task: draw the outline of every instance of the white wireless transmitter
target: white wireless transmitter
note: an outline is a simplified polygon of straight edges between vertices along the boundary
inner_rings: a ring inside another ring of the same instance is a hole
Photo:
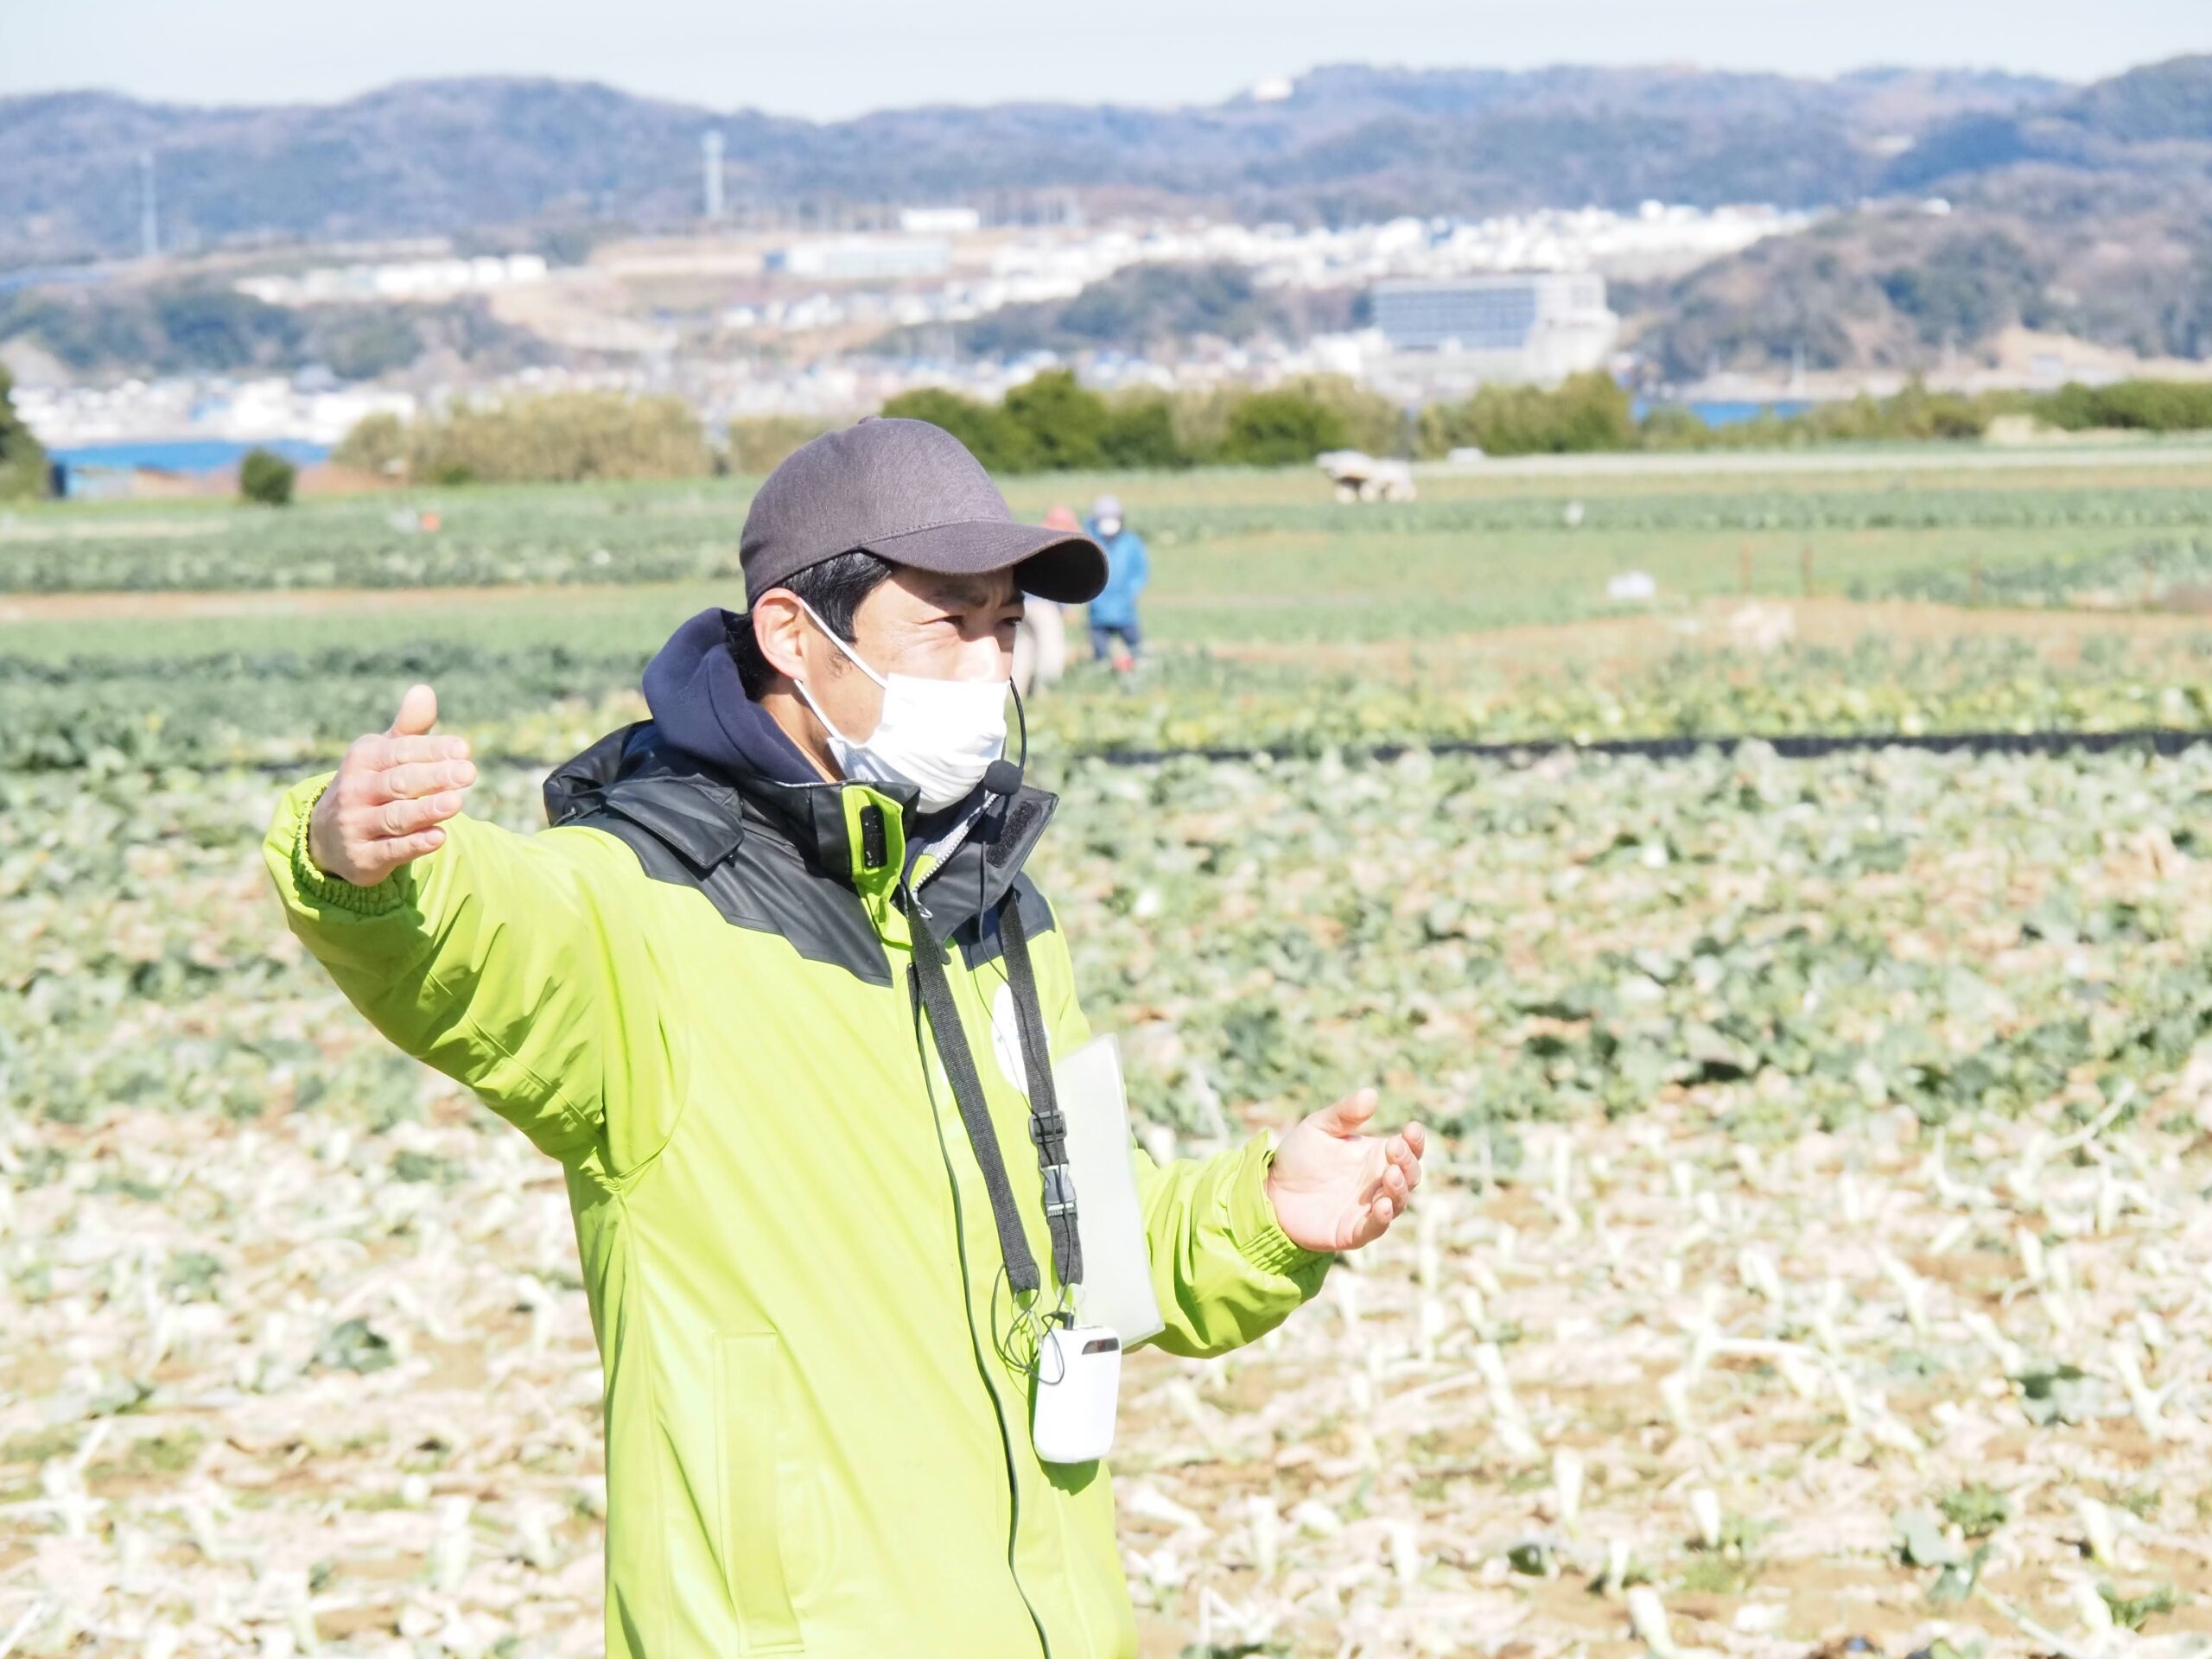
[[[1048,1329],[1037,1351],[1037,1383],[1033,1420],[1033,1441],[1039,1459],[1052,1464],[1080,1464],[1103,1459],[1113,1446],[1122,1345],[1115,1330],[1103,1325],[1053,1325]]]

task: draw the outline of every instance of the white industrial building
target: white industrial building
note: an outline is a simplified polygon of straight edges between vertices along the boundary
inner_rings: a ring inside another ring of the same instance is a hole
[[[244,278],[233,284],[238,291],[271,305],[297,307],[327,303],[354,303],[380,302],[428,303],[543,283],[548,276],[548,262],[540,255],[520,253],[502,257],[451,257],[308,269],[299,273]]]
[[[1478,275],[1443,280],[1395,280],[1378,283],[1370,289],[1373,325],[1389,344],[1388,357],[1370,365],[1378,378],[1415,380],[1439,389],[1497,381],[1552,385],[1573,373],[1605,365],[1618,342],[1620,319],[1607,308],[1604,277],[1589,272]]]
[[[982,226],[980,210],[964,207],[901,207],[898,214],[899,229],[906,234],[942,237],[975,234]]]
[[[765,268],[773,273],[832,281],[899,280],[943,276],[950,268],[952,250],[948,241],[936,238],[855,234],[844,237],[795,243],[766,255]]]

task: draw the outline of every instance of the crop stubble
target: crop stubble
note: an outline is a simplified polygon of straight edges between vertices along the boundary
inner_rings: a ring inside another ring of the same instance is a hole
[[[1452,1130],[1416,1217],[1274,1338],[1213,1367],[1142,1355],[1132,1369],[1118,1467],[1126,1555],[1153,1652],[1274,1642],[1295,1653],[1631,1651],[1628,1598],[1603,1580],[1616,1545],[1681,1644],[1764,1656],[1860,1634],[1894,1655],[1934,1637],[2041,1649],[1988,1599],[1931,1604],[1942,1569],[1900,1559],[1900,1525],[1931,1511],[1942,1554],[1942,1501],[1979,1485],[2005,1496],[1980,1582],[2007,1607],[2089,1651],[2096,1607],[2207,1587],[2210,1059],[2202,1057],[2212,880],[2197,841],[2212,760],[1857,756],[1796,765],[1751,753],[1668,767],[1592,761],[1073,769],[1047,866],[1098,1023],[1122,1032],[1151,1130],[1199,1149],[1376,1077],[1391,1105]],[[554,1171],[442,1080],[391,1058],[270,925],[250,843],[268,785],[251,775],[108,773],[13,781],[0,850],[9,980],[0,1442],[0,1626],[34,1654],[218,1649],[593,1652],[597,1640],[597,1372]],[[533,774],[488,779],[486,809],[528,823]],[[2193,1604],[2147,1619],[2152,1639],[2207,1628]]]

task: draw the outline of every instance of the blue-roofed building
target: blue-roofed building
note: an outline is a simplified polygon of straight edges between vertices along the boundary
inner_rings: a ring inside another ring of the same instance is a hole
[[[1618,319],[1606,306],[1604,278],[1588,272],[1480,276],[1443,280],[1392,280],[1377,283],[1371,292],[1372,324],[1386,339],[1394,355],[1436,360],[1421,366],[1452,378],[1547,383],[1605,364],[1618,337]]]

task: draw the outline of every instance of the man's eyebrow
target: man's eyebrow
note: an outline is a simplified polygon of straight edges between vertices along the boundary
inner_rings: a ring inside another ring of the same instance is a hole
[[[952,607],[977,608],[1000,604],[1012,604],[1019,596],[1018,589],[1011,583],[1001,584],[982,577],[951,577],[937,583],[934,596],[938,602]]]

